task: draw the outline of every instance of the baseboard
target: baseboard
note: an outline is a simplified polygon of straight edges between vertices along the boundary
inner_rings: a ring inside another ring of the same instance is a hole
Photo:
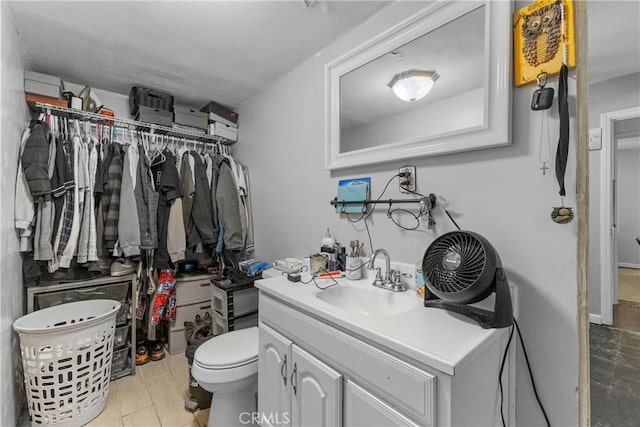
[[[629,268],[636,269],[640,269],[640,264],[624,263],[618,263],[618,267]]]
[[[589,322],[591,323],[598,324],[602,324],[602,319],[601,315],[590,313],[589,316]]]

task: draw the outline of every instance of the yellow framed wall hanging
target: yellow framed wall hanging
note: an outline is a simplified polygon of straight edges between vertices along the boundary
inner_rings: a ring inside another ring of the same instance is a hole
[[[570,67],[575,67],[575,52],[573,4],[571,0],[538,0],[518,10],[513,16],[514,32],[514,81],[517,86],[536,81],[537,76],[542,73],[553,74],[558,73],[563,62],[563,43],[566,50],[566,64]]]

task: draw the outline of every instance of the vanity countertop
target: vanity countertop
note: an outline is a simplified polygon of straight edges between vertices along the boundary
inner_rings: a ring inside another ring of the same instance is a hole
[[[423,307],[421,298],[412,288],[403,293],[396,293],[373,287],[368,279],[355,281],[344,278],[338,278],[338,287],[344,288],[351,287],[385,293],[383,298],[400,298],[394,302],[406,303],[411,308],[401,313],[379,316],[370,315],[353,310],[338,307],[322,300],[316,296],[322,291],[314,283],[290,282],[284,276],[256,280],[255,285],[261,292],[284,302],[371,343],[391,350],[448,374],[453,375],[480,350],[488,346],[503,334],[508,333],[509,328],[497,329],[483,329],[475,321],[454,313],[440,309]],[[332,279],[317,279],[318,285],[324,287],[332,283]],[[309,275],[303,273],[302,282],[309,281]]]

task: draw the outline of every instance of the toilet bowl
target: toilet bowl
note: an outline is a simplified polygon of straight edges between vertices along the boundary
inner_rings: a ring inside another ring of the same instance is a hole
[[[196,350],[191,370],[193,376],[198,382],[201,387],[213,394],[208,423],[208,427],[221,426],[241,426],[246,424],[246,419],[250,419],[250,415],[244,415],[243,419],[240,414],[256,412],[257,408],[256,402],[258,363],[258,327],[253,327],[226,333],[213,338],[203,344]]]

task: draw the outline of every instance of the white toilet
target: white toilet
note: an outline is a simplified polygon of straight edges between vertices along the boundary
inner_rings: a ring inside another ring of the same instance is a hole
[[[251,413],[257,411],[256,398],[258,375],[258,327],[252,327],[226,333],[215,337],[201,345],[196,351],[191,369],[193,377],[197,380],[200,386],[213,394],[208,423],[209,427],[245,425],[240,420],[250,420]],[[250,413],[241,418],[241,413]]]

